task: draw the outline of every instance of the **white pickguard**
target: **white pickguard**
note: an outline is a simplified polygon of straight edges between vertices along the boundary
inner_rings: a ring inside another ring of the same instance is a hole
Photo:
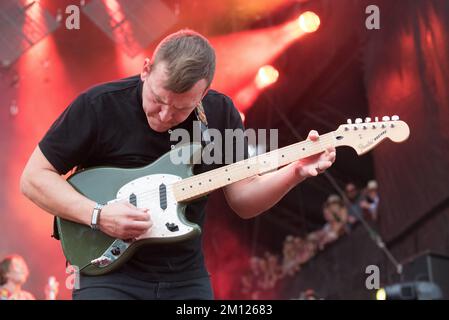
[[[134,180],[126,184],[120,188],[117,194],[117,199],[111,201],[108,203],[124,200],[129,201],[129,196],[134,193],[137,198],[137,208],[148,208],[153,225],[149,231],[135,240],[140,240],[150,238],[167,238],[180,236],[191,232],[193,228],[185,224],[179,219],[177,211],[177,202],[174,197],[172,190],[172,184],[183,179],[178,176],[167,174],[154,174],[152,175],[144,176]],[[167,206],[165,210],[162,209],[160,203],[159,188],[161,184],[165,184],[166,188]],[[169,231],[165,223],[173,223],[177,225],[179,229],[178,231]]]

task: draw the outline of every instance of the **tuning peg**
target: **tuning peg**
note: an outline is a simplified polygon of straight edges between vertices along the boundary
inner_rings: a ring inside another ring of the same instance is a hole
[[[390,117],[388,116],[384,116],[383,118],[382,116],[382,121],[390,121]]]
[[[378,122],[379,120],[379,118],[377,117],[375,117],[375,122]]]
[[[365,119],[365,123],[367,123],[371,122],[371,118],[370,117],[366,117]]]
[[[352,120],[351,119],[347,119],[347,124],[352,124]]]
[[[356,118],[355,120],[355,124],[359,124],[363,122],[364,121],[360,118]]]
[[[399,116],[395,115],[393,115],[391,119],[393,121],[398,121],[399,120]]]

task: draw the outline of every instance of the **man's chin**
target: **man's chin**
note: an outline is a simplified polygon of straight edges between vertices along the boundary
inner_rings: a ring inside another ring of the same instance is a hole
[[[152,129],[157,132],[161,132],[160,133],[168,131],[171,127],[170,126],[158,123],[155,123],[151,121],[148,121],[148,123],[151,128]]]
[[[155,131],[161,133],[168,131],[168,128],[164,128],[154,127],[156,128],[151,128]]]

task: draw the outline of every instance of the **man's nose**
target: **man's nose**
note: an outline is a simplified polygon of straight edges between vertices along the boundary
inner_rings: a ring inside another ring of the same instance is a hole
[[[171,112],[170,112],[169,108],[164,106],[160,112],[159,114],[161,121],[166,122],[170,120],[171,120],[172,116]]]

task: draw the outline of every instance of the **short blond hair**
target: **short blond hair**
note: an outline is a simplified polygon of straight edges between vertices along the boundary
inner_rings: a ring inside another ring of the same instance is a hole
[[[199,33],[189,29],[183,29],[164,38],[157,47],[153,55],[152,61],[152,65],[155,66],[160,62],[165,62],[168,74],[168,78],[164,88],[176,93],[183,93],[189,90],[201,79],[205,79],[207,83],[207,87],[209,87],[213,79],[215,71],[215,52],[207,39]]]

